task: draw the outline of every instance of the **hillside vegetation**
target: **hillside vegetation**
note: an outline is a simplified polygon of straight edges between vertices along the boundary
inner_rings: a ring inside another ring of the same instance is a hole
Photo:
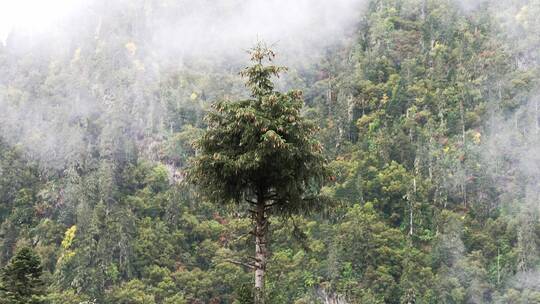
[[[0,303],[40,303],[63,304],[96,303],[140,304],[253,303],[253,298],[263,297],[266,303],[540,303],[540,73],[540,0],[487,1],[473,5],[451,0],[368,0],[346,35],[323,49],[281,57],[254,67],[243,50],[200,56],[155,48],[160,20],[172,20],[183,5],[164,0],[97,2],[69,34],[53,39],[37,39],[14,31],[0,48],[0,267]],[[253,268],[264,273],[264,296],[254,284]],[[244,199],[255,201],[259,218],[252,217]],[[24,283],[14,283],[20,271],[28,271]],[[213,9],[226,13],[236,8],[224,4]],[[282,62],[290,68],[281,78],[274,77],[281,71]]]

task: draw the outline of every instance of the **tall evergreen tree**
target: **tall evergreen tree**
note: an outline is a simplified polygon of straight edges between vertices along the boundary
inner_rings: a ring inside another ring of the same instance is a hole
[[[234,203],[244,206],[253,220],[253,233],[255,240],[255,256],[252,263],[243,263],[255,271],[254,299],[257,304],[264,303],[264,277],[269,254],[268,247],[269,215],[284,215],[311,210],[322,203],[321,198],[318,192],[327,175],[321,144],[314,137],[316,127],[301,116],[303,100],[301,91],[291,91],[285,94],[275,91],[272,79],[287,68],[270,65],[275,55],[273,51],[259,43],[251,51],[251,60],[253,64],[242,71],[241,75],[247,78],[246,85],[251,90],[251,98],[239,101],[221,101],[214,104],[213,109],[206,117],[208,129],[198,142],[198,154],[190,170],[190,179],[197,184],[210,201],[221,204]]]
[[[4,268],[1,275],[2,282],[0,303],[7,304],[35,304],[42,303],[41,296],[44,296],[44,283],[41,277],[42,273],[41,259],[30,247],[23,247],[17,253]]]

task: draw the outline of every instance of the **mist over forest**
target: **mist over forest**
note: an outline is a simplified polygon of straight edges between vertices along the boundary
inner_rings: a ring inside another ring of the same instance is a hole
[[[0,304],[29,304],[210,304],[489,303],[540,303],[540,0],[113,0],[59,0],[43,1],[0,2]]]

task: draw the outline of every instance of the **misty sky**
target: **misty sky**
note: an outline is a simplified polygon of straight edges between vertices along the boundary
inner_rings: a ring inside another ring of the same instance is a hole
[[[311,48],[322,41],[332,40],[342,35],[342,31],[350,27],[357,16],[358,10],[363,0],[257,0],[245,1],[239,0],[194,1],[178,0],[176,4],[184,6],[183,13],[177,16],[174,22],[163,20],[155,34],[158,38],[163,35],[167,48],[171,48],[177,53],[199,53],[203,50],[214,52],[216,48],[227,46],[237,52],[240,48],[253,44],[254,40],[261,39],[272,43],[279,41],[284,48],[291,48],[291,44],[303,47],[307,42]],[[12,29],[31,33],[39,36],[65,30],[54,26],[60,24],[62,20],[76,12],[82,12],[82,16],[86,15],[84,11],[92,0],[0,0],[0,41],[5,42]],[[170,45],[171,41],[180,41],[180,46]],[[124,0],[111,1],[117,4]],[[184,49],[186,45],[190,45],[189,50]],[[159,50],[164,46],[156,45]]]
[[[365,0],[180,0],[160,1],[138,0],[0,0],[0,43],[9,44],[9,54],[20,54],[35,47],[49,51],[43,60],[63,58],[67,60],[88,56],[91,48],[103,50],[103,45],[120,50],[133,45],[133,53],[126,57],[122,67],[128,69],[132,64],[142,71],[140,88],[157,79],[160,71],[172,68],[186,68],[186,63],[199,62],[198,72],[209,72],[223,64],[233,65],[248,60],[245,51],[259,40],[266,42],[276,50],[281,64],[294,68],[302,67],[318,61],[325,51],[347,40],[356,28]],[[60,166],[74,155],[79,155],[83,130],[76,125],[69,125],[70,118],[88,117],[97,113],[104,115],[108,113],[102,106],[102,99],[88,94],[83,94],[87,88],[78,81],[68,81],[57,89],[66,93],[67,98],[46,97],[42,100],[19,104],[0,99],[0,114],[1,136],[13,143],[22,143],[30,155],[53,167]],[[143,102],[160,102],[138,94],[137,99],[140,104],[127,97],[123,99],[132,104],[135,109],[143,108]],[[130,20],[139,25],[142,30],[132,31],[122,28],[121,20]],[[116,93],[120,95],[133,94],[132,90],[125,92],[120,86],[115,86]],[[91,84],[107,88],[116,85],[104,82]],[[103,58],[110,60],[116,52],[104,52]],[[116,26],[124,33],[120,36],[114,33]],[[62,65],[69,74],[71,65]],[[14,34],[14,39],[7,40],[10,32]],[[139,121],[137,117],[130,117],[129,121]],[[142,122],[148,115],[141,115]],[[141,129],[147,127],[141,122]]]
[[[0,0],[0,41],[4,42],[12,28],[20,28],[33,31],[41,31],[49,29],[56,22],[71,11],[80,0]]]

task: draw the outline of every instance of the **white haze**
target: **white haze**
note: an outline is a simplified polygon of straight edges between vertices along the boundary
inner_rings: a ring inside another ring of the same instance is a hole
[[[0,77],[0,87],[8,88],[0,98],[0,138],[13,145],[19,144],[29,156],[40,161],[43,166],[61,169],[70,163],[76,163],[92,149],[85,138],[88,122],[97,121],[107,129],[123,130],[125,138],[139,137],[150,128],[154,129],[165,113],[162,107],[160,97],[147,92],[156,89],[167,74],[196,64],[199,75],[236,74],[249,58],[245,51],[259,41],[265,41],[278,51],[278,62],[297,69],[317,63],[328,49],[345,43],[355,30],[363,8],[364,0],[182,0],[178,1],[120,0],[54,0],[50,1],[34,0],[0,1],[0,34],[4,34],[7,63],[3,73],[14,77]],[[239,92],[235,86],[221,89],[220,94],[234,94]],[[135,77],[126,87],[119,79],[128,75]],[[111,66],[94,65],[96,56]],[[220,97],[217,92],[205,92],[211,100]],[[28,87],[37,88],[37,94],[27,94]],[[189,94],[178,98],[189,101]],[[36,77],[24,78],[27,73]],[[106,145],[102,141],[93,145]],[[126,70],[126,75],[117,71]],[[101,71],[104,67],[110,71]]]
[[[12,30],[20,30],[29,31],[42,34],[47,31],[51,31],[59,21],[74,11],[80,4],[81,0],[0,0],[0,42],[5,43],[6,38]]]
[[[59,64],[70,64],[82,41],[97,41],[91,50],[82,48],[81,56],[89,56],[101,47],[100,40],[109,37],[108,43],[122,52],[125,44],[134,41],[137,49],[129,59],[146,67],[139,72],[137,84],[122,91],[112,79],[103,78],[91,83],[68,81],[58,86],[65,90],[64,98],[30,100],[21,105],[11,101],[9,96],[0,96],[0,137],[12,144],[20,144],[29,155],[54,168],[62,168],[68,162],[77,161],[87,152],[80,118],[95,119],[112,125],[145,119],[142,114],[152,111],[152,104],[147,105],[148,96],[141,92],[143,87],[156,85],[164,71],[179,69],[193,61],[209,61],[209,70],[228,68],[235,74],[238,66],[227,64],[245,61],[246,55],[244,51],[260,40],[276,44],[280,60],[292,66],[312,65],[330,48],[350,38],[361,15],[365,0],[225,0],[133,1],[127,0],[82,2],[63,0],[0,0],[0,40],[6,40],[7,46],[14,58],[33,47],[36,41],[45,42],[67,58]],[[515,210],[516,216],[526,217],[528,213],[540,211],[540,148],[538,118],[540,106],[535,98],[539,94],[531,94],[528,102],[512,117],[493,117],[491,133],[484,142],[484,158],[497,178],[503,162],[509,163],[521,178],[511,182],[502,175],[496,184],[504,200]],[[487,0],[493,6],[503,30],[517,44],[521,44],[525,54],[519,64],[526,68],[540,61],[540,43],[526,40],[523,36],[540,36],[533,31],[539,27],[521,25],[519,17],[528,1]],[[129,39],[114,42],[114,31],[126,9],[141,13]],[[97,87],[100,92],[116,87],[116,101],[125,100],[129,109],[120,120],[110,113],[108,101],[102,98],[105,94],[92,95],[91,91]],[[518,288],[538,285],[540,275],[533,271],[517,274],[512,286]],[[456,256],[461,255],[463,244],[459,237],[448,234],[443,241],[454,249]],[[487,1],[473,0],[460,0],[460,4],[466,13],[479,7]],[[0,74],[0,87],[16,86],[11,79],[2,80]],[[43,65],[49,68],[55,64],[45,55]],[[524,181],[522,194],[512,193],[520,187],[514,183]],[[74,67],[73,79],[77,80],[77,71]],[[14,95],[25,94],[12,89]],[[105,138],[100,145],[108,144]],[[528,252],[535,256],[539,252]],[[517,207],[515,201],[522,201]]]
[[[535,243],[535,233],[534,228],[540,215],[540,85],[536,77],[540,71],[540,36],[538,32],[540,25],[538,17],[540,10],[540,2],[533,0],[518,1],[506,0],[492,0],[490,3],[497,21],[501,37],[513,44],[516,72],[511,75],[500,75],[501,79],[512,82],[512,77],[519,78],[520,73],[531,82],[528,94],[512,97],[521,105],[509,115],[504,116],[500,110],[498,115],[492,115],[488,123],[488,135],[482,147],[484,159],[488,165],[500,194],[501,207],[508,216],[516,219],[517,225],[519,258],[518,273],[507,283],[507,287],[521,291],[528,290],[540,291],[540,271],[531,266],[540,254],[539,248]],[[498,107],[500,100],[491,100],[491,107]],[[498,84],[493,83],[493,92],[499,90]]]
[[[78,34],[82,24],[93,24],[97,35],[101,31],[110,31],[115,29],[103,29],[99,23],[107,15],[116,15],[119,19],[131,10],[138,10],[136,27],[142,26],[151,32],[145,37],[145,41],[157,55],[172,57],[178,59],[210,57],[214,60],[224,56],[244,56],[242,52],[261,40],[273,45],[284,57],[305,56],[314,58],[326,48],[340,42],[356,29],[365,0],[225,0],[180,0],[176,1],[118,0],[109,1],[97,0],[21,0],[17,1],[0,0],[0,40],[5,42],[12,31],[29,37],[33,40],[48,39],[55,43],[61,42],[66,43]]]
[[[322,49],[338,42],[355,29],[355,24],[359,19],[362,0],[334,0],[330,1],[322,0],[251,0],[211,1],[207,0],[195,1],[184,0],[180,2],[184,12],[174,16],[173,20],[159,20],[155,25],[155,45],[157,51],[174,52],[168,55],[180,56],[185,55],[191,56],[232,55],[237,54],[253,45],[258,40],[262,40],[275,45],[282,55],[291,57],[312,56],[320,53]]]

